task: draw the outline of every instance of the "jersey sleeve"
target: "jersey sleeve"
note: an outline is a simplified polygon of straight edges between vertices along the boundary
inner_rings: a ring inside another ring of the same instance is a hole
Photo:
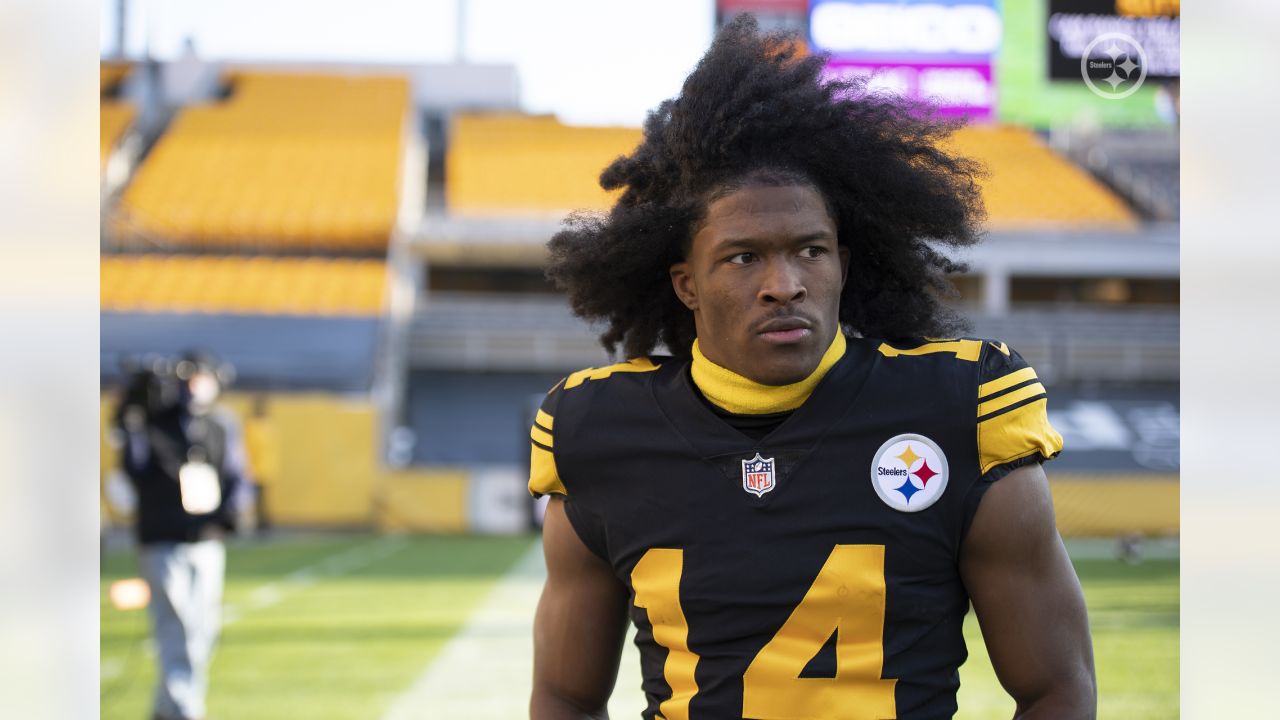
[[[606,539],[603,522],[590,508],[590,503],[578,496],[571,497],[565,483],[561,478],[555,450],[555,418],[558,413],[562,394],[573,381],[574,375],[556,384],[548,394],[537,412],[530,430],[531,451],[529,489],[534,496],[557,495],[564,499],[564,513],[583,544],[594,554],[608,562]]]
[[[567,490],[561,479],[557,468],[554,447],[554,432],[555,416],[564,384],[562,379],[545,397],[536,415],[530,430],[530,464],[529,491],[536,497],[549,494],[568,495]]]
[[[1047,413],[1047,392],[1033,368],[1016,352],[1003,343],[988,341],[984,349],[977,393],[977,442],[981,477],[992,480],[1020,466],[1052,459],[1063,449],[1062,437],[1050,424]]]

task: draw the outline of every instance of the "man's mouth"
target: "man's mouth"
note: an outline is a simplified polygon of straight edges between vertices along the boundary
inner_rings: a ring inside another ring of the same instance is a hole
[[[804,318],[792,316],[792,317],[775,318],[763,323],[757,331],[760,336],[766,341],[775,344],[790,344],[802,341],[812,334],[812,323]]]

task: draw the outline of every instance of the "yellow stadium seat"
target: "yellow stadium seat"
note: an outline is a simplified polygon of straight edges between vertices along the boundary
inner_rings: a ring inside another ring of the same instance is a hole
[[[179,244],[200,247],[302,249],[376,249],[385,247],[395,221],[404,128],[411,107],[407,80],[400,77],[320,75],[242,72],[230,77],[236,90],[225,104],[190,107],[180,112],[141,168],[122,198],[123,226]],[[340,206],[363,214],[367,221],[346,226],[328,221],[334,216],[325,209]],[[188,211],[176,214],[167,212],[169,204],[182,204]]]
[[[100,63],[100,92],[104,93],[120,83],[131,71],[131,65],[124,63],[105,63]]]
[[[461,215],[528,214],[559,214],[576,209],[606,209],[617,196],[602,190],[596,181],[601,170],[616,157],[631,152],[642,137],[640,129],[573,127],[561,124],[552,117],[505,114],[460,114],[454,118],[446,165],[446,202],[451,212]]]
[[[1051,225],[1108,227],[1122,229],[1136,228],[1138,221],[1136,215],[1123,200],[1083,169],[1056,154],[1032,132],[1024,128],[998,125],[988,126],[973,125],[958,131],[947,146],[950,150],[982,162],[990,175],[980,183],[991,227],[998,229],[1015,229]]]
[[[606,210],[617,197],[600,189],[597,178],[606,166],[619,156],[629,154],[642,138],[639,128],[569,127],[551,117],[496,114],[460,114],[454,118],[446,163],[446,200],[450,211],[461,216],[524,215],[558,215],[576,209]],[[1063,224],[1128,228],[1137,226],[1137,217],[1124,201],[1079,167],[1057,155],[1027,129],[999,125],[966,127],[950,140],[948,148],[984,163],[990,175],[980,183],[992,228],[1014,228]]]
[[[381,314],[387,268],[382,260],[271,257],[143,255],[139,256],[103,256],[101,263],[101,306],[104,311],[127,312],[187,312],[231,314],[374,316]]]
[[[132,124],[137,114],[136,108],[127,102],[103,100],[100,104],[100,161],[101,169],[105,170],[110,155]]]

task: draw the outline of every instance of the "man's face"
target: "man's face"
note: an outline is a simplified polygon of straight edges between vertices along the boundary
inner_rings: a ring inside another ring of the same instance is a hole
[[[711,361],[755,381],[778,386],[801,380],[814,370],[837,333],[840,295],[847,272],[849,251],[837,243],[836,227],[820,194],[812,187],[749,185],[709,203],[703,224],[694,236],[686,259],[670,267],[674,292],[693,313],[701,352]]]
[[[202,408],[210,406],[216,401],[220,391],[219,379],[211,372],[202,370],[194,373],[187,383],[192,403],[196,406]]]

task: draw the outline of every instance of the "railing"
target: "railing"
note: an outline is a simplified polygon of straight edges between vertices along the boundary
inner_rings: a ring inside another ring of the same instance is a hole
[[[412,323],[410,362],[418,369],[566,371],[610,361],[596,339],[600,332],[572,315],[564,299],[558,296],[509,296],[436,292],[420,302]],[[1143,306],[1116,309],[1079,306],[1021,306],[1004,317],[972,315],[972,335],[1001,339],[1020,352],[1047,381],[1177,381],[1179,366],[1179,332],[1177,308]]]
[[[1051,137],[1051,144],[1125,195],[1150,218],[1161,221],[1176,221],[1180,215],[1179,141],[1176,129],[1144,130],[1110,129],[1106,130],[1055,128]]]

